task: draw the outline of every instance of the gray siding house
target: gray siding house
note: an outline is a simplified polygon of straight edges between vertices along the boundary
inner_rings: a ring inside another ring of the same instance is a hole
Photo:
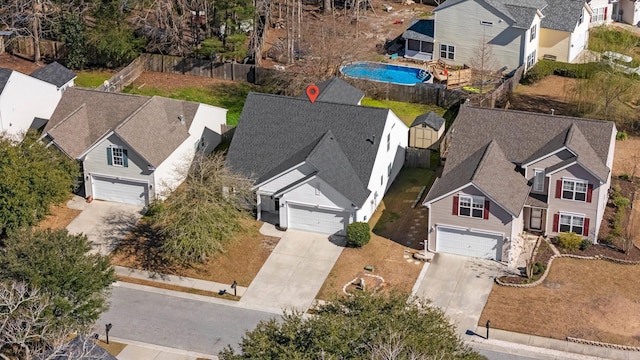
[[[449,147],[442,176],[436,180],[423,203],[429,210],[429,230],[426,250],[493,259],[506,262],[513,261],[514,243],[520,242],[523,230],[551,237],[561,232],[574,232],[595,243],[608,197],[615,142],[616,128],[612,122],[507,110],[478,108],[463,105],[448,135]]]

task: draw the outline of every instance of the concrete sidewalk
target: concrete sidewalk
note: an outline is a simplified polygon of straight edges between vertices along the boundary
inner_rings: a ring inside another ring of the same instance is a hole
[[[114,266],[117,275],[120,276],[166,284],[213,292],[218,292],[225,289],[230,294],[234,294],[234,290],[231,288],[231,284],[226,284],[203,280],[173,275],[164,274],[119,266]],[[236,285],[236,295],[242,297],[247,289],[246,287]]]
[[[110,337],[110,341],[126,344],[126,347],[115,357],[119,360],[193,360],[200,359],[219,360],[216,355],[205,354],[189,351],[171,348],[134,341]]]

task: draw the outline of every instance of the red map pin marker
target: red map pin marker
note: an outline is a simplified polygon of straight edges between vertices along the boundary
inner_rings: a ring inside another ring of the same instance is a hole
[[[306,93],[311,103],[313,104],[317,98],[320,92],[319,88],[314,84],[310,84],[306,89]]]

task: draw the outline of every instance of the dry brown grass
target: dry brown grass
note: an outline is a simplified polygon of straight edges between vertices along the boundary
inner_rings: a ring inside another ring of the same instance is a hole
[[[63,203],[51,206],[50,210],[50,214],[45,217],[37,226],[38,229],[58,229],[65,228],[82,212],[79,210],[71,209],[66,206],[67,201],[64,201]]]
[[[118,276],[119,281],[148,286],[169,290],[182,292],[199,295],[219,298],[229,300],[239,301],[241,296],[235,296],[229,293],[222,295],[217,292],[203,290],[186,287],[159,282],[151,280],[138,279],[130,277],[122,276]]]
[[[169,262],[162,258],[160,250],[161,245],[156,239],[150,238],[152,234],[144,220],[140,222],[130,236],[121,242],[117,249],[111,255],[111,261],[113,265],[117,265],[193,278],[230,284],[235,280],[241,286],[248,286],[256,275],[278,242],[278,238],[263,235],[258,232],[263,223],[250,219],[243,219],[242,223],[245,230],[234,237],[226,247],[226,252],[215,256],[202,264],[182,265]]]
[[[316,298],[327,300],[334,294],[342,294],[342,289],[345,284],[351,281],[360,273],[365,272],[364,267],[368,265],[374,266],[374,274],[381,276],[385,279],[384,289],[400,290],[409,293],[413,286],[422,268],[422,263],[408,262],[404,252],[407,248],[388,239],[372,234],[370,242],[362,248],[345,248],[336,262]]]
[[[107,352],[115,357],[116,356],[127,346],[127,344],[111,341],[109,341],[109,344],[101,340],[99,340],[95,343],[99,346],[107,350]]]
[[[483,326],[489,319],[493,327],[505,330],[564,340],[567,336],[605,342],[635,346],[640,346],[640,296],[638,292],[636,279],[640,278],[640,265],[618,265],[607,261],[595,260],[555,259],[548,277],[542,284],[533,288],[522,289],[494,286],[479,322]]]

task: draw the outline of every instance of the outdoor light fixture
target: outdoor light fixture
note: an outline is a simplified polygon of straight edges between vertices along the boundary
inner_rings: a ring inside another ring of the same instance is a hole
[[[109,344],[109,332],[111,329],[113,324],[109,323],[105,325],[106,339],[106,344]]]
[[[234,290],[234,296],[237,296],[237,282],[234,280],[230,287]]]
[[[487,320],[486,325],[486,338],[488,341],[489,337],[490,321],[491,320]]]

